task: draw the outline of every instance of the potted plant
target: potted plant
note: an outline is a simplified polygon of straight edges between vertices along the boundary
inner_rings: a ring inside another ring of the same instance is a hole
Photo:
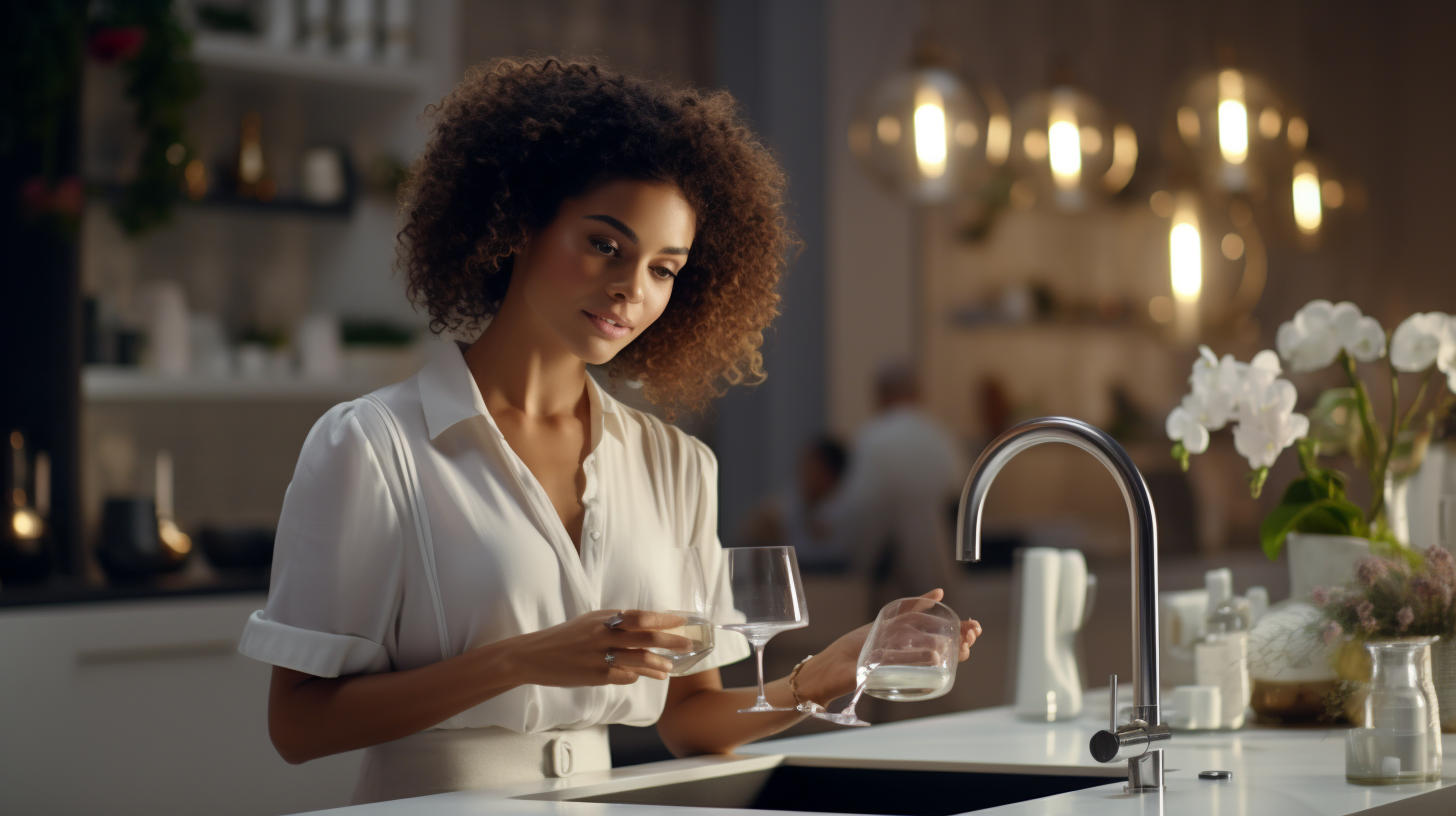
[[[1203,345],[1190,377],[1191,391],[1168,416],[1165,429],[1174,444],[1172,453],[1186,471],[1191,455],[1206,451],[1211,433],[1231,425],[1236,450],[1249,461],[1251,495],[1259,496],[1271,467],[1285,448],[1296,446],[1302,473],[1285,486],[1280,500],[1260,525],[1261,548],[1272,561],[1289,543],[1292,598],[1307,599],[1315,587],[1337,585],[1349,575],[1356,559],[1371,549],[1418,564],[1421,557],[1391,530],[1385,488],[1392,468],[1407,473],[1418,467],[1425,442],[1456,400],[1456,320],[1440,312],[1413,314],[1388,335],[1374,318],[1363,315],[1354,303],[1314,300],[1299,310],[1292,320],[1281,325],[1276,336],[1277,353],[1265,349],[1246,364],[1226,355],[1221,359]],[[1338,364],[1350,385],[1321,394],[1309,417],[1294,411],[1298,396],[1295,386],[1282,376],[1281,358],[1293,372],[1310,372]],[[1369,480],[1372,498],[1368,507],[1358,506],[1347,497],[1348,476],[1321,463],[1321,457],[1349,454]],[[1377,416],[1359,365],[1385,362],[1380,381],[1388,380],[1392,407],[1384,424]],[[1404,406],[1399,393],[1401,372],[1421,375],[1415,396]]]
[[[1354,718],[1360,711],[1356,686],[1369,678],[1369,665],[1363,645],[1368,640],[1438,637],[1431,647],[1433,677],[1443,731],[1456,732],[1456,617],[1456,557],[1437,545],[1427,549],[1420,565],[1414,568],[1405,557],[1368,555],[1359,559],[1352,575],[1341,586],[1316,588],[1312,598],[1320,614],[1319,637],[1324,644],[1341,646],[1335,666],[1345,686],[1346,710]]]

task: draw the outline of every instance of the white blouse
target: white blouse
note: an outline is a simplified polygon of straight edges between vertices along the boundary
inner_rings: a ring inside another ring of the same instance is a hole
[[[588,376],[592,450],[585,460],[584,518],[579,555],[543,488],[511,448],[490,415],[458,346],[451,342],[413,378],[375,392],[397,424],[364,398],[335,406],[316,423],[305,442],[279,521],[267,606],[250,616],[239,651],[262,661],[326,678],[420,667],[505,638],[541,630],[598,609],[647,608],[654,602],[653,554],[680,545],[699,549],[713,602],[731,610],[725,562],[717,535],[716,458],[702,442],[644,412],[621,405]],[[567,688],[520,685],[440,724],[440,728],[501,726],[522,733],[578,729],[608,723],[652,725],[662,712],[668,682],[642,678],[632,685]],[[715,648],[694,671],[720,667],[750,654],[742,636],[719,630]],[[424,511],[415,517],[409,470],[416,476]]]

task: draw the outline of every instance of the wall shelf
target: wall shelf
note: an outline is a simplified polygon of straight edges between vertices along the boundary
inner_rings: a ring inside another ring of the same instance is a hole
[[[199,33],[194,38],[193,56],[205,68],[214,73],[239,77],[274,80],[285,79],[318,86],[342,87],[409,94],[420,92],[427,87],[429,78],[423,67],[416,64],[396,66],[373,62],[359,62],[333,54],[319,55],[296,49],[279,49],[268,47],[246,37]]]
[[[82,374],[82,396],[85,403],[130,403],[156,401],[298,402],[340,402],[353,399],[377,389],[384,383],[372,380],[348,379],[321,381],[292,377],[250,379],[240,378],[213,379],[193,377],[171,378],[132,368],[92,365],[84,367]]]

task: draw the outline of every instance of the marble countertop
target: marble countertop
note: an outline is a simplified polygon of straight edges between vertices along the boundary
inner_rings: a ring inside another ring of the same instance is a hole
[[[1069,722],[1033,723],[1015,719],[1008,708],[996,708],[758,743],[731,757],[703,757],[634,766],[499,790],[466,791],[331,811],[342,816],[493,814],[558,814],[562,816],[602,816],[645,812],[644,806],[561,801],[616,792],[652,784],[683,782],[784,763],[815,766],[1109,776],[1108,784],[976,812],[1009,816],[1164,814],[1187,816],[1293,816],[1300,814],[1340,815],[1380,808],[1381,814],[1456,814],[1456,734],[1443,737],[1446,773],[1440,783],[1375,787],[1350,784],[1344,778],[1344,727],[1325,729],[1249,728],[1233,733],[1196,732],[1176,733],[1166,746],[1166,790],[1160,794],[1128,794],[1121,791],[1126,764],[1098,765],[1086,748],[1091,735],[1105,724],[1093,713],[1106,710],[1106,691],[1089,693],[1083,717]],[[657,806],[649,809],[653,816],[698,816],[737,809]],[[1198,780],[1199,770],[1232,770],[1231,781]]]

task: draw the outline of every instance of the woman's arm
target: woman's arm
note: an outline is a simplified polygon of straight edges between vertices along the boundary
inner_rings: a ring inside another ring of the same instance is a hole
[[[657,630],[682,624],[682,618],[647,612],[627,612],[619,629],[603,625],[616,611],[599,611],[541,631],[502,640],[434,664],[410,670],[334,678],[323,678],[275,666],[269,696],[269,732],[274,746],[286,761],[296,764],[320,757],[379,744],[414,734],[521,685],[576,686],[633,684],[640,676],[666,680],[671,662],[644,649],[650,646],[677,649],[687,647],[686,639]],[[610,667],[604,658],[609,648],[616,657]]]
[[[757,695],[756,688],[723,689],[719,671],[715,669],[671,680],[664,710],[657,724],[659,735],[669,750],[678,757],[709,753],[729,753],[740,746],[779,732],[801,721],[806,716],[797,712],[738,714],[739,710],[753,705]],[[866,625],[843,636],[803,665],[795,681],[800,700],[814,702],[822,706],[854,690],[856,663],[870,627]],[[774,707],[791,708],[796,704],[786,676],[765,684],[765,696]],[[961,641],[958,659],[964,662],[969,656],[969,651],[982,630],[978,622],[969,619],[961,624]],[[939,601],[944,593],[939,588],[923,596]]]

